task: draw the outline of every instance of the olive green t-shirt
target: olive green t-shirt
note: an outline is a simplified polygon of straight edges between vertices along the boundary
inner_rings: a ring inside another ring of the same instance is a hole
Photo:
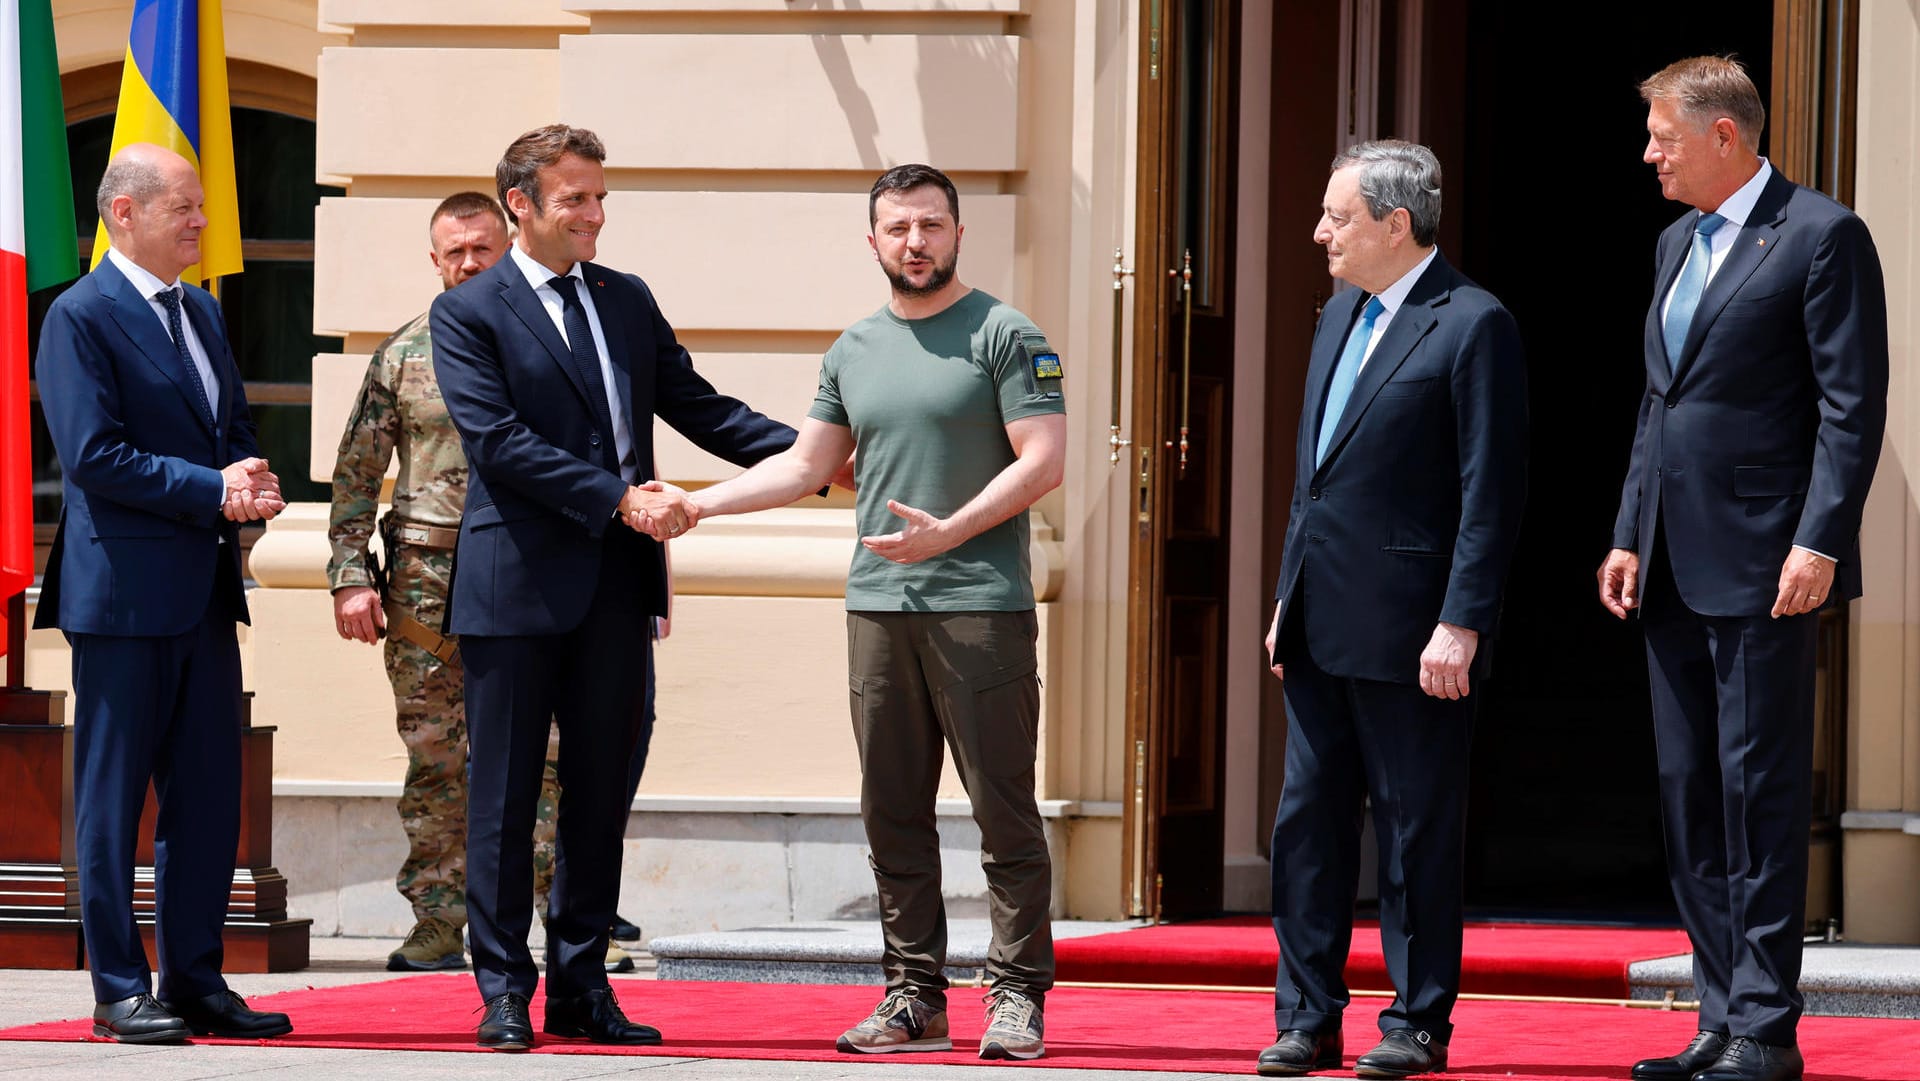
[[[856,446],[857,522],[860,536],[894,534],[906,524],[886,507],[891,499],[944,519],[981,492],[1015,457],[1004,428],[1010,420],[1065,412],[1060,359],[1026,315],[977,289],[943,311],[926,319],[902,320],[885,307],[845,331],[825,355],[811,418],[851,428]],[[1035,607],[1030,577],[1028,518],[1023,512],[944,553],[913,565],[891,562],[856,544],[848,579],[847,608],[851,611],[1022,611]]]

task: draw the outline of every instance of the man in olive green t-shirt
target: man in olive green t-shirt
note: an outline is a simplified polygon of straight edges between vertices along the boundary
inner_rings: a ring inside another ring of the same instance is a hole
[[[838,1038],[840,1051],[869,1053],[950,1050],[945,997],[946,934],[935,811],[943,744],[950,748],[981,831],[992,931],[987,967],[992,986],[980,1057],[1030,1059],[1044,1055],[1042,1007],[1055,973],[1050,921],[1051,865],[1034,793],[1039,694],[1026,510],[1062,480],[1066,430],[1060,359],[1027,316],[955,278],[961,235],[957,193],[944,173],[924,165],[903,165],[879,177],[870,194],[870,244],[893,289],[889,304],[844,332],[824,357],[816,400],[794,446],[731,480],[692,495],[698,517],[782,506],[828,481],[855,449],[859,540],[850,569],[847,596],[852,719],[862,766],[862,809],[883,916],[886,997],[870,1016]]]

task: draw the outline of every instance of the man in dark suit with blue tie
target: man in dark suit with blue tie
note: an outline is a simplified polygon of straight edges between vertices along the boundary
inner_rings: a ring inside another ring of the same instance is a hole
[[[524,1051],[534,1043],[528,1008],[538,977],[526,941],[531,923],[531,833],[550,723],[559,727],[558,851],[548,913],[545,1033],[617,1044],[659,1044],[659,1031],[626,1019],[608,986],[603,963],[618,892],[629,763],[644,717],[649,624],[666,612],[666,581],[659,537],[678,535],[694,520],[683,492],[653,481],[651,422],[656,413],[702,448],[744,467],[790,446],[796,433],[718,392],[696,372],[641,279],[591,263],[604,219],[604,147],[591,131],[556,124],[524,134],[509,146],[497,168],[498,194],[520,229],[507,258],[433,301],[430,319],[436,375],[470,463],[469,490],[456,551],[448,627],[462,642],[469,735],[468,909],[474,969],[485,1006],[477,1043],[498,1051]]]
[[[1445,1069],[1462,951],[1462,869],[1473,684],[1484,678],[1524,499],[1527,444],[1524,361],[1516,322],[1494,297],[1454,270],[1434,247],[1441,205],[1441,165],[1424,146],[1389,140],[1357,145],[1335,159],[1314,239],[1327,249],[1330,274],[1355,286],[1326,304],[1313,342],[1296,455],[1296,478],[1267,646],[1274,674],[1284,679],[1288,718],[1285,783],[1271,841],[1274,923],[1282,957],[1276,988],[1276,1042],[1258,1057],[1259,1074],[1283,1077],[1342,1065],[1342,1013],[1350,998],[1342,974],[1351,940],[1364,802],[1370,798],[1379,846],[1380,934],[1397,998],[1380,1016],[1381,1042],[1354,1064],[1360,1077],[1392,1078]]]
[[[1756,153],[1765,113],[1754,85],[1733,59],[1701,57],[1676,62],[1640,86],[1648,111],[1645,161],[1655,166],[1665,197],[1694,207],[1665,231],[1658,242],[1656,289],[1645,330],[1646,386],[1609,555],[1598,572],[1601,602],[1618,617],[1638,608],[1646,632],[1668,864],[1680,915],[1692,941],[1701,1030],[1686,1049],[1633,1066],[1638,1081],[1796,1081],[1804,1071],[1796,1034],[1808,870],[1817,613],[1862,595],[1858,533],[1884,430],[1889,374],[1885,295],[1877,254],[1863,221],[1831,198],[1788,181]]]
[[[235,522],[273,517],[283,506],[276,477],[259,457],[243,387],[214,298],[178,277],[199,260],[204,194],[191,164],[164,148],[138,143],[122,149],[107,166],[95,200],[112,245],[93,272],[53,302],[41,330],[35,369],[44,415],[63,470],[63,506],[34,623],[64,630],[73,660],[75,829],[83,931],[95,995],[94,1035],[127,1043],[172,1043],[193,1035],[264,1038],[292,1031],[287,1015],[249,1010],[221,976],[222,937],[237,847],[240,808],[241,676],[235,622],[247,620]],[[133,911],[136,835],[150,782],[158,798],[155,844],[156,944],[160,971],[157,1000]]]

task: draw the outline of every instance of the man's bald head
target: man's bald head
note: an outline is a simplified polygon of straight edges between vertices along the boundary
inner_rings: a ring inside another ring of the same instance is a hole
[[[174,151],[154,144],[137,143],[124,146],[110,161],[96,193],[96,206],[114,248],[167,283],[174,281],[183,270],[199,261],[199,236],[207,221],[202,211],[205,195],[193,165]]]

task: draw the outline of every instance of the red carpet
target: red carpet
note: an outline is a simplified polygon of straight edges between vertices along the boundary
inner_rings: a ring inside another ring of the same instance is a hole
[[[1622,999],[1629,996],[1628,967],[1632,962],[1690,952],[1686,934],[1678,930],[1515,924],[1471,924],[1466,927],[1461,990],[1465,993]],[[1270,921],[1256,917],[1233,917],[1064,939],[1056,943],[1057,977],[1060,981],[1261,987],[1273,984],[1279,956]],[[1390,990],[1376,922],[1357,922],[1345,976],[1353,990]]]
[[[535,1053],[627,1054],[742,1059],[837,1061],[849,1063],[981,1064],[974,1052],[984,1022],[972,988],[950,991],[955,1053],[849,1057],[833,1051],[833,1037],[864,1015],[876,1001],[875,987],[698,983],[626,979],[613,981],[628,1015],[663,1029],[664,1047],[621,1051],[577,1041],[545,1040]],[[1047,1002],[1049,1056],[1032,1065],[1066,1068],[1144,1069],[1244,1074],[1272,1036],[1271,999],[1257,994],[1069,989],[1053,991]],[[1608,1006],[1472,1001],[1459,1004],[1448,1078],[1458,1081],[1580,1081],[1625,1077],[1625,1066],[1639,1056],[1681,1047],[1694,1031],[1694,1014]],[[290,1012],[297,1031],[268,1044],[324,1048],[471,1052],[478,1000],[470,975],[428,975],[353,986],[257,997],[254,1006]],[[1846,1018],[1806,1018],[1799,1030],[1811,1081],[1911,1081],[1920,1075],[1920,1022]],[[1347,1062],[1373,1045],[1379,999],[1360,999],[1346,1017]],[[90,1021],[63,1021],[0,1031],[0,1040],[70,1040],[87,1039]]]

